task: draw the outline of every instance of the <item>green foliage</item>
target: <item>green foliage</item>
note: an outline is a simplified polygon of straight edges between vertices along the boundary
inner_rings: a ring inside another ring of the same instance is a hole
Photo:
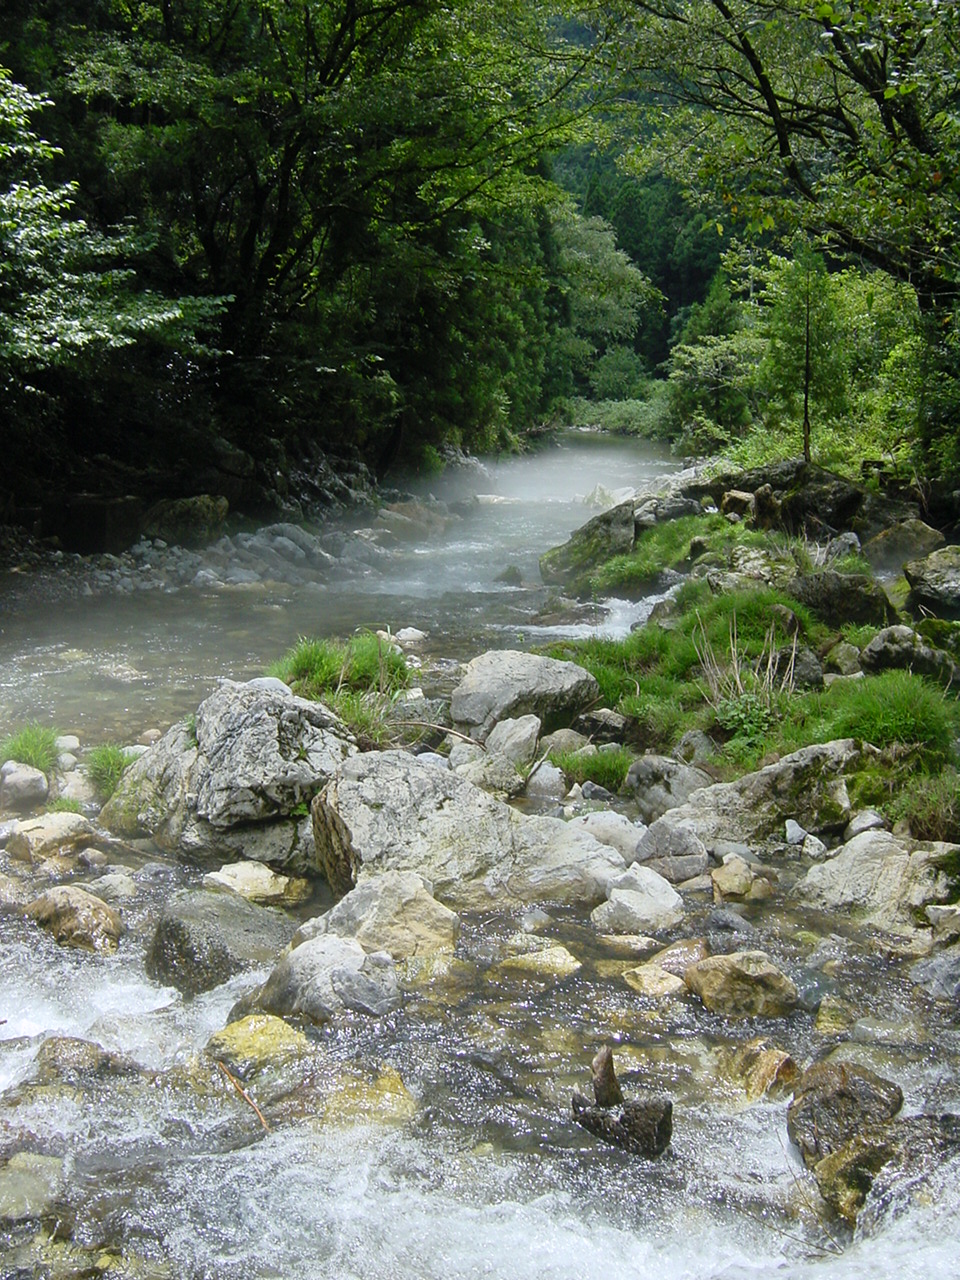
[[[389,697],[409,685],[410,675],[403,655],[373,632],[361,632],[345,642],[329,639],[315,639],[303,637],[280,659],[268,668],[268,673],[286,682],[301,696],[329,701],[331,695],[348,693],[362,695],[373,693]]]
[[[115,792],[125,770],[131,762],[130,758],[118,744],[102,744],[90,750],[85,762],[87,774],[101,801],[105,803]]]
[[[38,769],[47,774],[51,773],[56,765],[58,754],[56,746],[58,731],[34,722],[25,725],[7,738],[0,745],[0,763],[12,760]]]
[[[909,672],[892,670],[861,681],[843,682],[843,693],[830,718],[833,736],[858,738],[880,748],[896,745],[917,747],[925,761],[942,763],[951,756],[960,723],[956,700],[945,695],[941,690]]]
[[[949,766],[934,774],[921,772],[910,779],[908,784],[898,788],[885,807],[893,820],[906,819],[912,833],[918,839],[960,843],[960,776],[955,767]]]
[[[635,755],[624,747],[613,750],[599,750],[595,752],[580,751],[567,753],[560,752],[550,753],[549,760],[563,772],[569,783],[593,782],[613,793],[620,791]]]
[[[45,807],[46,811],[50,813],[82,813],[82,807],[79,801],[75,799],[62,796],[58,796],[48,803]]]

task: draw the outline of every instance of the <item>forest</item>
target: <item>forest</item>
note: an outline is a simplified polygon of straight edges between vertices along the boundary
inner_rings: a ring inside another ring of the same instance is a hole
[[[957,488],[960,483],[960,350],[955,313],[960,262],[960,12],[939,0],[622,0],[602,5],[533,0],[5,0],[0,46],[0,416],[5,434],[0,519],[17,520],[80,492],[152,498],[214,492],[247,512],[282,508],[294,473],[321,456],[364,461],[377,475],[398,461],[429,471],[451,445],[482,452],[520,449],[550,425],[590,424],[669,440],[684,457],[725,453],[742,463],[801,453],[836,469]]]

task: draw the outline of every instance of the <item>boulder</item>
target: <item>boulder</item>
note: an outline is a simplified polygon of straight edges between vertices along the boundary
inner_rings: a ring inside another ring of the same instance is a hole
[[[904,669],[933,678],[946,686],[960,682],[960,671],[950,654],[927,643],[918,632],[905,625],[894,625],[881,630],[864,648],[860,654],[860,664],[863,670],[870,673],[891,669]]]
[[[295,697],[274,684],[222,682],[198,709],[195,728],[184,722],[176,725],[125,772],[117,790],[100,815],[101,822],[114,833],[129,838],[150,837],[165,851],[200,860],[243,858],[296,870],[311,870],[310,825],[294,813],[305,806],[342,760],[357,751],[354,743],[342,722],[322,704]]]
[[[778,842],[787,818],[792,818],[808,831],[840,831],[852,814],[845,778],[861,760],[860,746],[850,738],[807,746],[758,771],[746,774],[734,782],[713,784],[692,793],[685,803],[670,810],[649,827],[641,845],[641,852],[666,839],[666,831],[685,828],[694,833],[710,852],[722,858],[732,843],[751,846],[766,840]]]
[[[758,951],[746,951],[708,957],[687,967],[683,976],[687,987],[696,994],[710,1011],[728,1017],[781,1017],[797,1006],[798,994],[795,984],[770,962],[765,953]]]
[[[735,854],[730,854],[724,860],[722,865],[711,872],[715,901],[722,902],[729,898],[745,898],[749,893],[755,881],[755,873],[745,859]]]
[[[575,1123],[603,1140],[638,1155],[648,1158],[656,1158],[666,1149],[672,1136],[672,1102],[668,1097],[647,1093],[632,1099],[624,1104],[618,1117],[609,1109],[590,1104],[582,1095],[575,1092],[571,1101]]]
[[[515,765],[523,765],[531,763],[535,757],[542,723],[536,715],[526,715],[516,718],[509,718],[499,721],[492,729],[486,740],[486,747],[488,752],[505,756]]]
[[[884,626],[896,622],[896,611],[879,583],[867,575],[841,573],[828,569],[824,569],[796,577],[788,588],[789,594],[812,610],[833,627],[848,624]]]
[[[58,1200],[66,1190],[68,1181],[64,1158],[25,1151],[18,1151],[13,1154],[0,1169],[0,1224],[8,1229],[11,1224],[46,1217],[55,1213]],[[24,1273],[18,1269],[10,1275],[17,1276]]]
[[[545,583],[577,587],[583,584],[592,571],[611,557],[631,551],[635,540],[634,500],[632,498],[596,516],[572,534],[566,543],[547,551],[540,559],[540,574]]]
[[[114,952],[127,929],[120,914],[95,895],[77,885],[60,885],[50,889],[25,906],[24,914],[52,934],[59,945],[102,953]]]
[[[252,967],[271,963],[293,935],[296,926],[288,917],[270,908],[255,905],[232,893],[188,889],[177,895],[164,907],[146,957],[147,973],[158,981],[175,986],[186,995],[192,996],[220,985],[234,975]]]
[[[944,535],[918,518],[910,518],[898,522],[881,531],[863,544],[862,553],[876,571],[900,570],[905,563],[921,558],[942,546]]]
[[[954,619],[960,618],[960,546],[950,545],[933,551],[922,558],[913,560],[904,565],[903,571],[911,590],[908,604],[913,609],[926,611],[939,618]]]
[[[212,1035],[203,1049],[210,1058],[222,1063],[236,1076],[245,1081],[265,1070],[308,1055],[310,1043],[304,1033],[292,1027],[282,1019],[268,1014],[252,1014],[233,1022]]]
[[[255,1007],[281,1017],[299,1016],[317,1024],[327,1022],[346,1008],[374,1016],[382,1016],[400,1007],[401,997],[393,963],[383,951],[368,955],[357,940],[328,934],[309,939],[283,956],[251,1001]]]
[[[764,1038],[753,1038],[745,1044],[722,1047],[718,1052],[718,1069],[721,1076],[743,1094],[747,1102],[754,1102],[764,1097],[777,1098],[794,1087],[801,1073],[794,1059],[788,1052]]]
[[[293,940],[295,947],[312,937],[328,934],[356,939],[368,952],[385,951],[396,961],[454,949],[459,931],[459,916],[433,898],[420,875],[410,872],[387,871],[363,880],[325,914],[305,923],[298,931]]]
[[[46,775],[38,768],[12,760],[5,762],[0,770],[0,809],[11,809],[15,810],[28,809],[41,805],[46,799],[49,792],[49,785]]]
[[[199,546],[214,539],[222,527],[229,511],[229,504],[226,498],[207,494],[201,494],[189,498],[161,500],[148,510],[142,520],[141,533],[145,536],[187,546]]]
[[[859,648],[850,642],[840,641],[830,649],[825,658],[825,667],[826,671],[846,676],[855,675],[861,671]]]
[[[73,853],[96,841],[96,831],[90,822],[81,815],[67,812],[45,814],[18,822],[7,838],[6,849],[11,858],[34,864],[57,854]]]
[[[896,836],[882,829],[869,829],[847,841],[828,861],[812,866],[794,890],[807,905],[826,911],[841,911],[847,916],[894,934],[909,935],[915,932],[918,919],[928,905],[948,902],[956,896],[959,846],[938,842],[920,842]]]
[[[591,674],[575,664],[517,651],[487,651],[473,660],[467,666],[462,680],[452,694],[450,712],[453,723],[482,742],[497,722],[509,716],[536,714],[548,731],[571,719],[599,696],[599,687]]]
[[[476,786],[493,794],[509,798],[517,796],[523,792],[527,782],[509,757],[489,751],[477,758],[455,767],[456,773]]]
[[[344,894],[364,877],[389,871],[415,872],[432,885],[433,895],[454,909],[483,908],[496,904],[549,900],[591,906],[605,897],[609,881],[625,867],[618,852],[559,819],[522,815],[454,773],[438,770],[401,751],[371,752],[347,759],[313,803],[312,809],[317,859],[335,893]]]
[[[857,1063],[830,1060],[817,1063],[807,1069],[796,1084],[787,1117],[787,1126],[790,1139],[798,1147],[807,1167],[815,1165],[826,1156],[837,1150],[865,1126],[890,1121],[898,1113],[904,1101],[900,1087]]]
[[[635,797],[640,815],[644,822],[652,823],[668,810],[686,802],[694,791],[712,784],[713,779],[708,774],[692,765],[662,755],[648,754],[634,761],[629,768],[622,791]]]
[[[646,866],[633,866],[613,881],[607,901],[597,906],[591,914],[591,920],[600,933],[619,935],[632,935],[669,929],[681,921],[684,913],[683,901],[666,879]]]

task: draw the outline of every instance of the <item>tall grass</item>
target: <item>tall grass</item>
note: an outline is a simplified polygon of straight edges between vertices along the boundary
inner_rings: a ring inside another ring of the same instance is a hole
[[[333,639],[300,638],[286,654],[268,668],[268,672],[291,686],[295,693],[308,698],[317,699],[344,692],[363,694],[374,693],[390,696],[409,685],[410,675],[404,657],[372,632],[361,632],[344,642]]]
[[[0,764],[10,760],[34,767],[48,775],[55,768],[58,756],[56,742],[58,730],[43,726],[36,722],[30,722],[4,740],[0,746]]]

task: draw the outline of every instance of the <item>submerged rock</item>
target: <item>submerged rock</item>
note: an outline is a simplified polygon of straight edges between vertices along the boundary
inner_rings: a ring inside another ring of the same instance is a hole
[[[796,1085],[787,1118],[788,1133],[808,1166],[812,1166],[844,1145],[864,1127],[892,1120],[902,1108],[904,1094],[898,1085],[853,1062],[824,1061],[813,1065],[805,1071]]]

